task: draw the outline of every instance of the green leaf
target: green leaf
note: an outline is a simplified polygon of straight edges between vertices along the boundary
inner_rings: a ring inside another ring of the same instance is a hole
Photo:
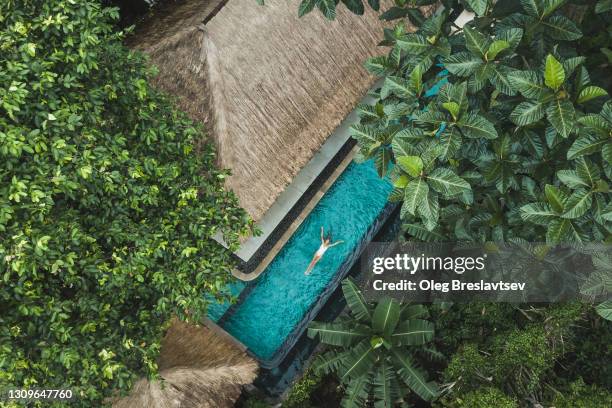
[[[566,212],[562,216],[563,218],[572,219],[578,218],[585,214],[591,207],[592,203],[592,196],[591,192],[584,189],[581,189],[574,192],[569,198],[565,206]]]
[[[362,1],[360,0],[342,0],[342,1],[351,12],[357,15],[363,15],[364,13],[364,5]]]
[[[455,121],[456,121],[459,114],[460,107],[459,106],[456,102],[444,102],[443,104],[442,102],[442,107],[448,111],[452,116]]]
[[[356,378],[350,380],[346,388],[341,404],[341,408],[360,408],[366,405],[369,392],[370,380],[367,374],[364,374],[363,376]]]
[[[326,344],[337,346],[349,347],[356,342],[370,335],[369,328],[362,325],[349,325],[342,323],[324,323],[313,321],[308,328],[308,335],[310,338],[314,338],[318,336],[321,341]]]
[[[479,16],[483,16],[487,10],[488,4],[488,0],[466,0],[466,2],[474,12],[475,14]]]
[[[582,243],[582,238],[572,223],[569,219],[556,219],[552,220],[548,226],[546,237],[546,241],[548,244],[569,243]]]
[[[389,297],[383,297],[376,306],[374,310],[372,322],[372,328],[378,333],[380,333],[387,337],[391,335],[395,329],[399,320],[400,312],[400,308],[399,304],[396,300]]]
[[[541,0],[520,0],[521,5],[527,14],[532,17],[539,19],[544,16],[544,7]]]
[[[298,8],[298,17],[301,17],[311,12],[316,4],[316,0],[302,0]]]
[[[396,158],[397,163],[399,167],[413,177],[419,177],[423,169],[423,163],[422,159],[418,156],[403,156]]]
[[[565,205],[566,200],[562,192],[558,188],[548,184],[545,187],[545,193],[548,203],[551,205],[555,212],[560,213],[564,211]]]
[[[597,135],[588,134],[578,137],[572,145],[567,152],[567,157],[570,161],[578,157],[591,154],[600,151],[609,143],[609,138],[601,137]]]
[[[504,65],[491,64],[491,75],[489,79],[498,91],[507,95],[511,96],[516,94],[516,92],[508,78],[508,77],[514,70]]]
[[[595,98],[607,95],[608,94],[604,89],[597,86],[588,86],[581,90],[578,96],[577,103],[581,104]]]
[[[519,126],[526,126],[533,123],[538,121],[543,118],[545,113],[543,103],[536,101],[526,101],[521,103],[510,113],[510,118],[513,122]]]
[[[489,47],[490,41],[482,34],[475,29],[470,27],[466,25],[464,28],[464,35],[466,43],[466,47],[474,54],[478,55],[484,58]]]
[[[405,35],[396,41],[397,46],[404,51],[413,54],[417,55],[423,53],[433,46],[428,42],[426,38],[419,34],[410,33]]]
[[[353,138],[355,138],[360,144],[364,144],[368,146],[373,143],[379,142],[380,135],[378,131],[372,127],[366,126],[359,124],[355,124],[357,125],[353,125],[349,128],[349,132]]]
[[[415,215],[416,210],[418,206],[422,204],[427,197],[429,191],[429,187],[425,181],[421,178],[417,178],[409,182],[405,189],[405,193],[404,202],[402,210],[403,212],[408,211],[411,215]]]
[[[336,4],[334,0],[315,0],[317,1],[317,5],[319,9],[325,17],[329,20],[334,20],[336,16]]]
[[[379,177],[384,177],[387,173],[390,167],[390,163],[393,161],[393,156],[392,152],[389,148],[385,147],[380,147],[377,151],[374,157],[375,161],[375,164]]]
[[[439,208],[438,195],[432,192],[429,192],[424,200],[421,205],[417,207],[417,212],[422,218],[422,220],[425,226],[429,231],[433,231],[437,225],[438,220],[439,216]]]
[[[411,98],[415,96],[415,93],[411,86],[411,82],[403,78],[394,76],[387,76],[385,80],[381,89],[381,99],[387,98],[391,94],[395,95],[401,98]]]
[[[385,359],[380,363],[374,384],[374,392],[376,400],[374,404],[374,408],[382,408],[393,407],[396,399],[400,393],[397,388],[394,372],[391,365]],[[359,407],[367,406],[365,404],[359,406]]]
[[[546,58],[544,75],[545,85],[554,90],[558,90],[565,80],[565,72],[562,65],[553,55],[549,54]]]
[[[578,176],[592,187],[596,186],[597,182],[600,177],[600,173],[599,168],[589,161],[584,157],[581,157],[576,160],[576,172]]]
[[[595,309],[598,314],[603,318],[609,321],[612,321],[612,300],[607,300],[609,301],[602,302],[601,304],[597,305]]]
[[[562,137],[567,138],[574,127],[575,123],[575,109],[571,102],[567,100],[556,99],[547,107],[546,111],[547,117],[549,121],[555,129]]]
[[[418,304],[411,304],[407,303],[402,306],[400,316],[403,321],[421,318],[429,316],[428,310],[425,306]]]
[[[545,20],[541,21],[541,23],[545,28],[545,32],[552,38],[558,40],[571,41],[576,40],[582,37],[582,33],[571,20],[564,16],[557,15]]]
[[[447,160],[452,157],[458,152],[460,148],[462,143],[462,139],[459,133],[456,129],[452,128],[446,128],[444,132],[440,136],[439,140],[440,152],[440,158]]]
[[[349,278],[342,281],[342,289],[344,297],[351,312],[358,320],[367,321],[372,318],[370,307],[366,302],[361,292],[355,283]]]
[[[561,182],[571,188],[578,188],[582,186],[590,187],[590,184],[574,170],[560,170],[557,172],[557,176]]]
[[[375,357],[374,350],[369,344],[369,340],[366,340],[359,343],[350,350],[342,361],[343,371],[341,375],[341,380],[357,378],[361,377],[367,372],[374,362]]]
[[[488,61],[494,60],[499,53],[509,48],[510,47],[510,43],[504,40],[496,40],[491,43],[486,53],[486,57]]]
[[[524,97],[531,99],[537,99],[545,95],[546,89],[543,84],[542,79],[536,71],[520,71],[516,70],[508,75],[508,79],[513,88],[519,91]]]
[[[553,220],[558,218],[557,213],[551,209],[549,205],[544,203],[534,203],[525,205],[520,208],[520,215],[523,220],[536,224],[545,226]]]
[[[392,343],[402,346],[422,345],[432,340],[434,335],[434,324],[426,320],[415,319],[413,320],[409,320],[399,324],[395,331],[391,336]]]
[[[497,132],[493,124],[483,117],[475,113],[471,112],[462,117],[460,121],[457,124],[465,136],[471,138],[475,138],[494,139],[498,137]]]
[[[452,55],[444,60],[444,66],[447,70],[453,74],[460,76],[466,77],[474,73],[479,66],[483,64],[483,62],[480,58],[474,57],[471,53],[465,52],[461,52]]]
[[[430,186],[436,191],[446,196],[454,196],[471,190],[470,184],[458,176],[450,169],[438,167],[426,177]]]
[[[423,373],[414,367],[413,363],[409,355],[395,348],[392,351],[395,367],[400,369],[398,373],[400,377],[416,394],[426,401],[429,401],[435,398],[439,393],[438,387],[435,383],[426,381]]]
[[[378,11],[380,8],[380,1],[378,0],[368,0],[368,3],[370,6],[374,11]]]

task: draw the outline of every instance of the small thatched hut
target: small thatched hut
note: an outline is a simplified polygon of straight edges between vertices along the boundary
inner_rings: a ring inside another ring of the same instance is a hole
[[[298,19],[297,12],[300,0],[266,0],[266,6],[260,6],[253,0],[185,0],[160,13],[137,30],[129,45],[147,53],[159,70],[157,85],[178,98],[179,104],[193,119],[205,123],[218,148],[220,165],[233,171],[227,185],[237,194],[241,204],[255,220],[260,220],[279,195],[373,84],[374,78],[365,71],[363,64],[367,58],[384,52],[376,47],[382,36],[383,25],[376,13],[368,8],[364,16],[355,16],[343,6],[338,7],[336,21],[328,21],[317,11]]]
[[[158,362],[160,373],[164,383],[142,379],[135,384],[129,396],[112,403],[113,408],[225,408],[233,407],[241,392],[241,387],[252,382],[257,375],[258,365],[236,342],[224,334],[216,332],[207,327],[197,327],[175,320],[163,340],[160,357]]]

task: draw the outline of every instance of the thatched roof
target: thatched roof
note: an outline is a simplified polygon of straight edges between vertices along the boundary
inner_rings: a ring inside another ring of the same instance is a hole
[[[174,320],[162,343],[161,354],[158,362],[160,373],[164,383],[142,379],[137,382],[128,396],[113,403],[113,408],[218,408],[233,407],[235,402],[240,395],[242,385],[249,384],[254,380],[258,369],[257,363],[247,355],[244,349],[236,345],[232,339],[207,327],[198,327]]]
[[[296,16],[300,0],[266,0],[266,6],[260,6],[253,0],[230,0],[211,18],[211,11],[220,5],[220,0],[199,1],[187,0],[148,22],[131,40],[131,46],[145,51],[159,69],[158,86],[179,98],[179,106],[195,120],[205,123],[218,148],[220,165],[232,170],[233,174],[227,181],[228,187],[235,191],[242,206],[258,221],[279,195],[373,84],[374,80],[362,67],[368,57],[384,53],[376,46],[382,37],[383,24],[369,7],[364,16],[355,16],[343,6],[338,7],[336,21],[327,21],[317,10],[300,19]]]

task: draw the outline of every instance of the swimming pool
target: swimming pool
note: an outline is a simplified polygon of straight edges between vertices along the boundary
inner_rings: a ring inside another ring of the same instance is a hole
[[[387,197],[392,188],[391,184],[378,176],[371,160],[360,164],[351,163],[330,188],[262,274],[255,280],[246,285],[239,284],[230,290],[234,293],[238,288],[244,292],[236,305],[213,306],[209,311],[209,317],[220,324],[228,332],[244,344],[259,360],[268,361],[274,358],[288,339],[299,336],[296,330],[305,328],[303,323],[307,315],[311,315],[314,307],[322,296],[330,290],[329,286],[335,286],[339,271],[360,245],[364,237],[387,203]],[[320,226],[333,233],[333,241],[343,239],[344,243],[329,249],[309,276],[303,273],[320,244]]]

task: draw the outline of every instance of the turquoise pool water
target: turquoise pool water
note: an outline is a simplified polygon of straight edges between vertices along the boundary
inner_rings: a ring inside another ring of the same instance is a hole
[[[221,322],[223,328],[243,343],[256,355],[262,359],[270,359],[300,322],[332,279],[343,262],[360,241],[386,204],[391,185],[388,181],[379,179],[372,161],[359,164],[352,162],[334,183],[268,267],[251,285],[253,285],[227,319]],[[303,274],[320,243],[320,226],[333,231],[333,241],[343,239],[344,243],[329,249],[310,275]],[[208,313],[213,320],[217,321],[230,305],[212,306]],[[230,290],[235,294],[244,286],[239,284]]]

